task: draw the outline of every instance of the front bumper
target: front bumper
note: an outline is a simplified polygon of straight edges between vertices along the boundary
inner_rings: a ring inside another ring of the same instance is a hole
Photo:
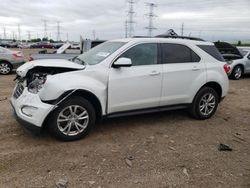
[[[25,88],[22,94],[17,98],[16,98],[12,95],[11,99],[10,101],[13,108],[14,114],[15,117],[18,122],[29,130],[36,133],[39,132],[42,126],[44,121],[50,112],[53,110],[54,106],[49,104],[43,103],[38,95],[28,92],[27,88]],[[28,111],[29,113],[26,112]]]

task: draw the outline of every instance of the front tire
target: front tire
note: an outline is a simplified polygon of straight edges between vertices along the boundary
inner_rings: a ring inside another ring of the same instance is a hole
[[[196,95],[190,108],[190,114],[195,118],[200,120],[204,120],[209,118],[213,116],[216,111],[218,105],[219,99],[217,92],[212,88],[208,87],[204,87],[200,89]]]
[[[51,132],[57,139],[65,141],[71,141],[80,139],[87,135],[87,134],[95,124],[95,112],[94,108],[90,102],[83,98],[81,97],[75,96],[73,97],[68,99],[60,104],[58,108],[56,108],[50,116],[49,127]]]
[[[0,74],[6,75],[10,73],[12,70],[12,65],[11,67],[10,63],[6,62],[0,62]]]
[[[238,65],[236,66],[235,66],[230,76],[231,78],[235,80],[239,80],[241,78],[243,71],[242,67]]]

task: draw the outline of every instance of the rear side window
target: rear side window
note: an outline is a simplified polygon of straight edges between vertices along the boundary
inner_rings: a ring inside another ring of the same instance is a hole
[[[211,45],[197,45],[197,46],[210,55],[219,61],[221,61],[225,62],[225,60],[216,47]]]
[[[164,43],[166,44],[162,44],[162,52],[163,62],[164,64],[171,63],[183,63],[194,62],[198,62],[200,61],[200,57],[194,52],[191,49],[184,45],[178,44],[168,44]]]

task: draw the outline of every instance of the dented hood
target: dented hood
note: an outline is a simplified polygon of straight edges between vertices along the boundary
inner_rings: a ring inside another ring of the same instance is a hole
[[[81,65],[67,60],[59,59],[46,59],[42,60],[37,60],[29,62],[26,63],[19,67],[16,71],[19,76],[24,77],[30,69],[32,69],[36,67],[40,67],[55,68],[65,68],[74,69],[78,69],[80,70],[85,68],[85,65]]]

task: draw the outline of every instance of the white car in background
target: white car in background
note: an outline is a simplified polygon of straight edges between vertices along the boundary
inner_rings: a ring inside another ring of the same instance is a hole
[[[34,131],[39,132],[42,127],[47,125],[54,136],[62,140],[75,140],[84,137],[94,125],[96,121],[102,118],[112,117],[186,108],[194,118],[203,120],[212,117],[216,110],[219,103],[227,94],[229,85],[227,73],[230,69],[213,43],[195,40],[163,38],[134,38],[113,40],[103,43],[74,59],[74,62],[63,60],[41,60],[33,61],[22,66],[17,71],[17,82],[11,100],[16,118],[21,124]]]
[[[232,60],[227,62],[230,67],[230,78],[237,80],[241,78],[243,74],[249,74],[250,72],[250,49],[248,48],[239,48],[240,51],[243,57],[243,58]]]

